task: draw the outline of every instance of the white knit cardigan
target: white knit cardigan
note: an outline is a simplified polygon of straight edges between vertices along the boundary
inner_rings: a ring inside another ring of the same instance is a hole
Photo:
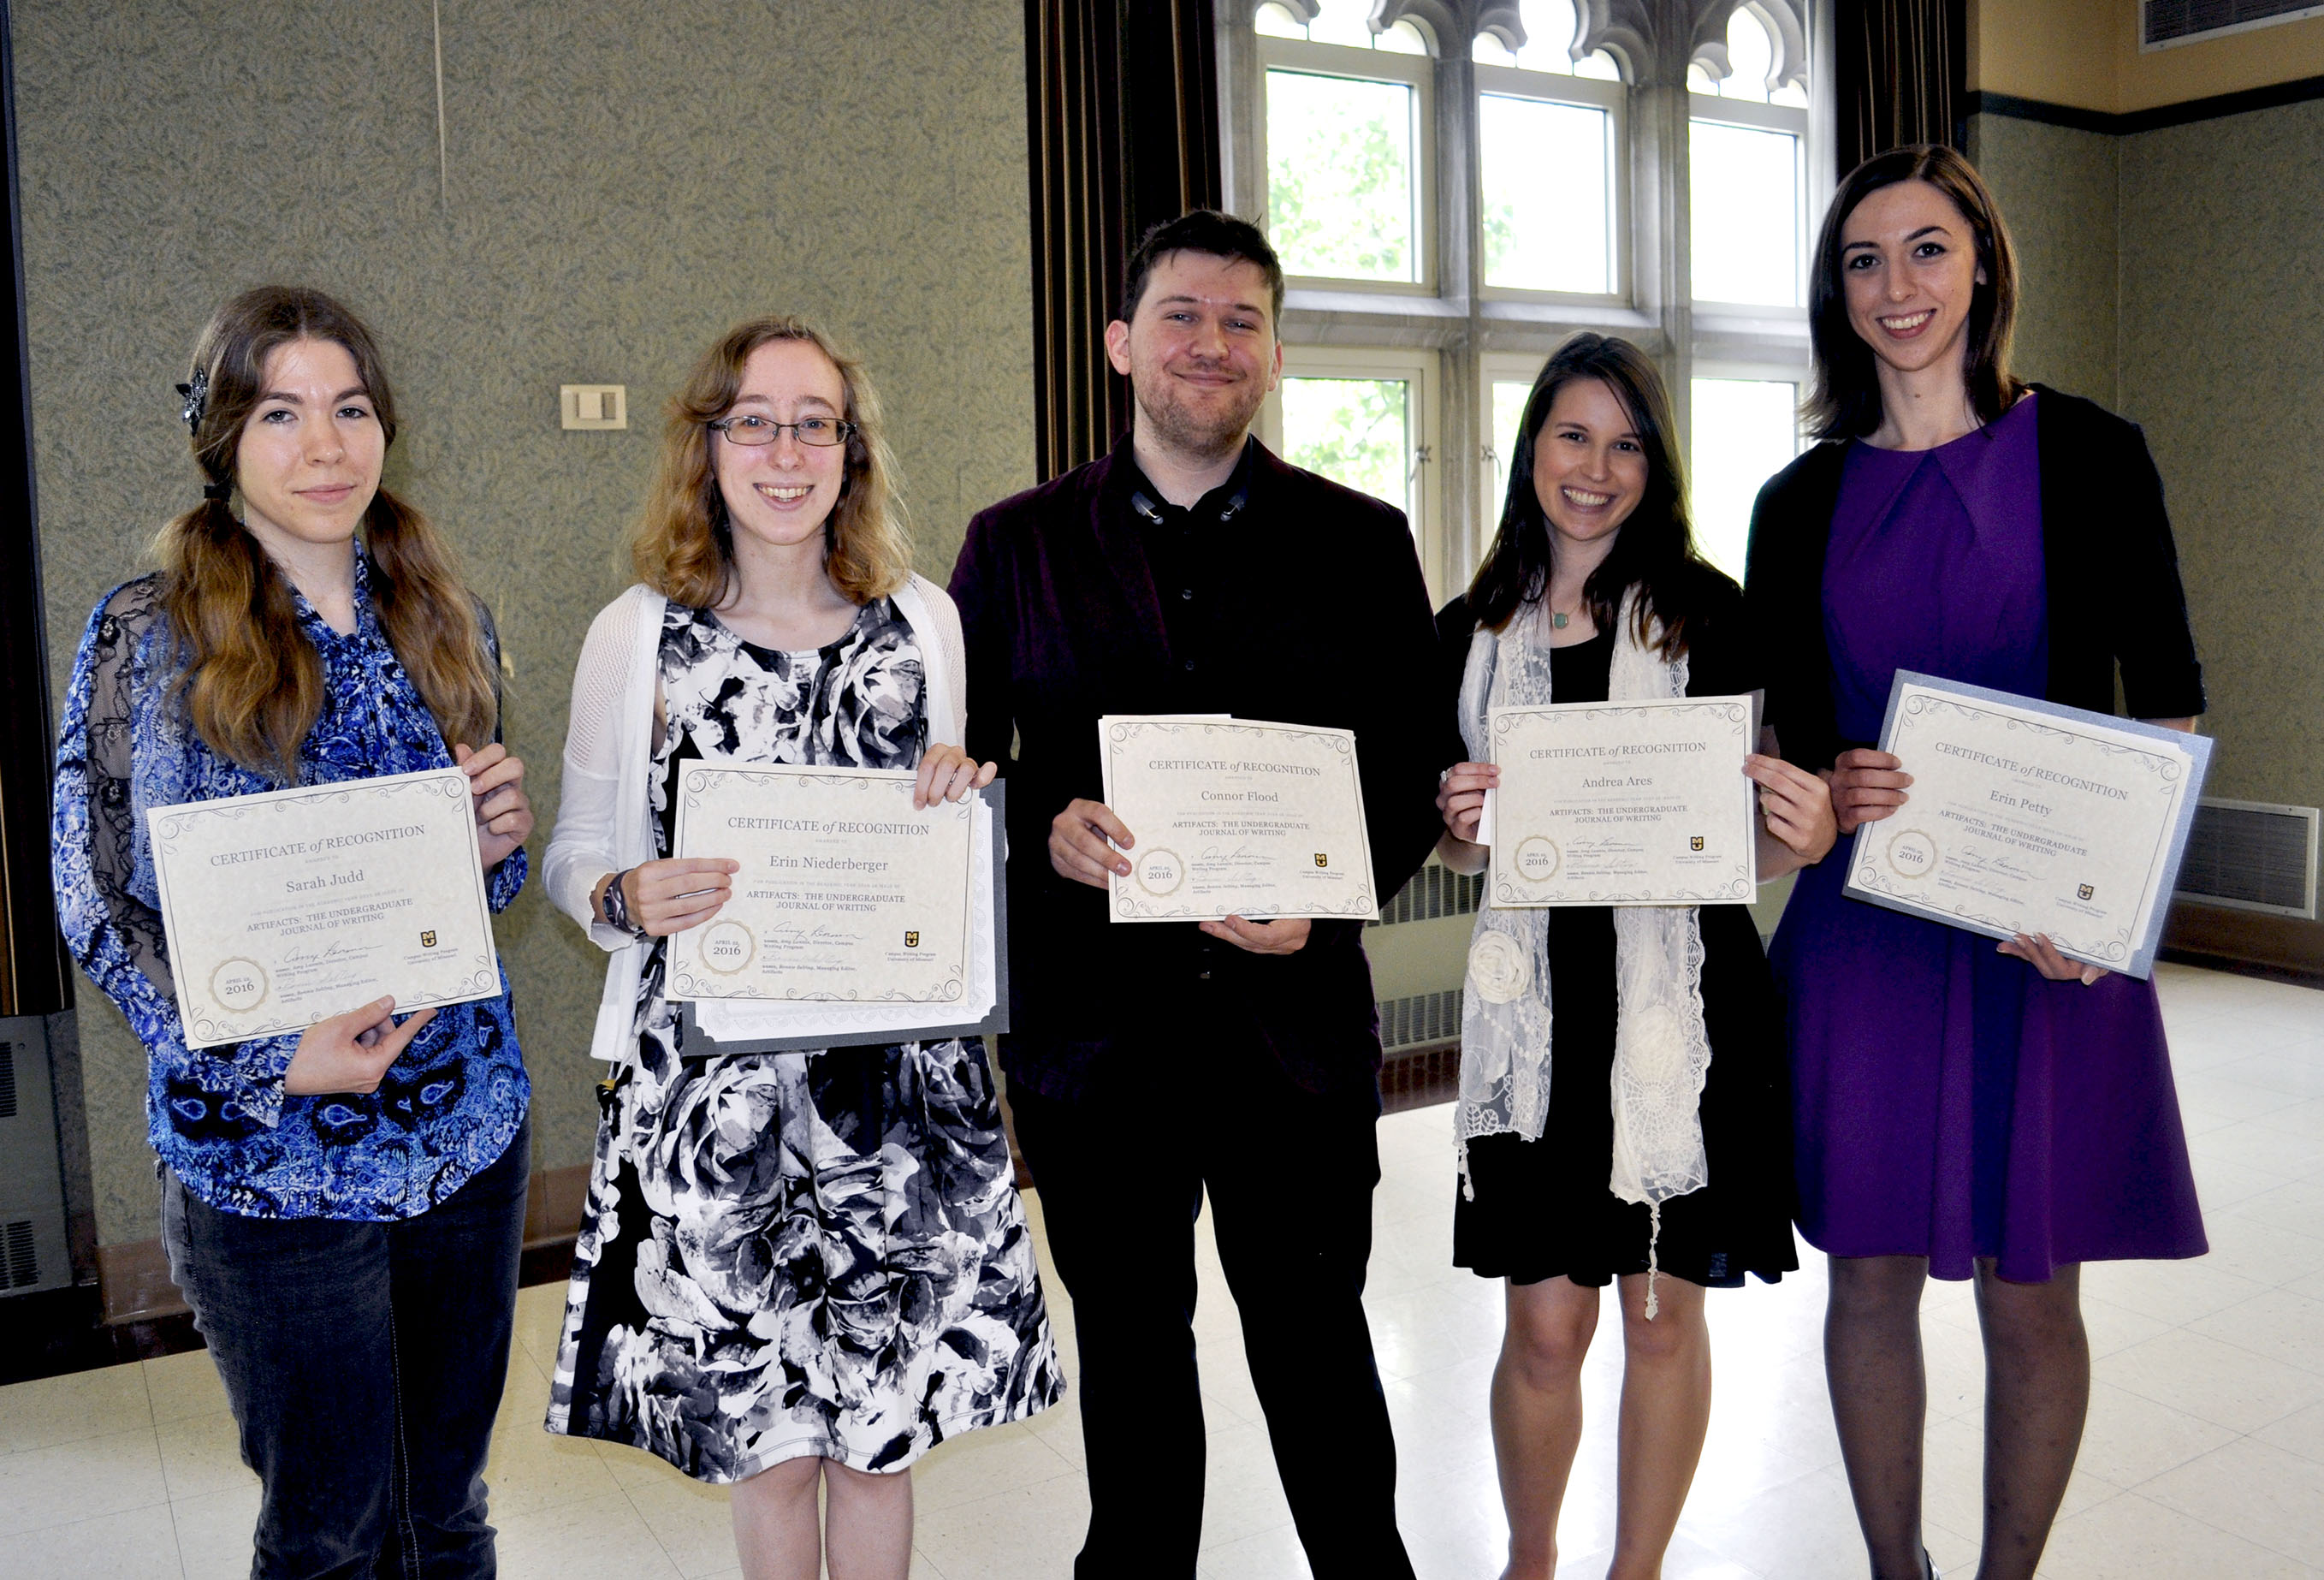
[[[596,919],[590,900],[600,879],[654,859],[654,827],[648,795],[657,664],[666,599],[648,587],[633,586],[598,614],[588,633],[575,673],[558,817],[544,864],[544,881],[552,901],[611,956],[591,1048],[595,1058],[619,1062],[634,1057],[635,996],[650,944]],[[961,624],[953,600],[934,583],[916,575],[892,598],[917,639],[923,666],[929,744],[964,743],[965,665]]]

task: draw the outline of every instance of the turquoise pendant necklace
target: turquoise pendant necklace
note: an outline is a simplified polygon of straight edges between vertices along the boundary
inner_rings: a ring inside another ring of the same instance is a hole
[[[1564,613],[1552,611],[1551,615],[1551,622],[1554,629],[1562,630],[1566,629],[1570,623],[1570,615]]]

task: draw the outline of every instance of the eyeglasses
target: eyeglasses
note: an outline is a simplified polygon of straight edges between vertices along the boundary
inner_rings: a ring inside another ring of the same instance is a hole
[[[824,448],[840,445],[856,431],[858,425],[831,417],[809,417],[794,423],[782,423],[755,413],[743,413],[707,422],[706,426],[738,446],[756,448],[772,444],[788,429],[801,445]]]

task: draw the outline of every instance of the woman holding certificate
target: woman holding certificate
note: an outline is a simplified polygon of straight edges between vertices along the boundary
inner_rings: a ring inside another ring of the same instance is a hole
[[[1625,1350],[1615,1580],[1657,1575],[1704,1443],[1711,1383],[1703,1290],[1795,1268],[1779,1006],[1748,909],[1728,905],[1481,909],[1470,953],[1462,1055],[1462,1191],[1455,1205],[1454,1260],[1507,1282],[1507,1329],[1492,1390],[1492,1423],[1510,1534],[1510,1580],[1556,1572],[1556,1520],[1582,1426],[1580,1377],[1607,1283],[1618,1282]],[[1470,756],[1444,774],[1440,859],[1459,872],[1484,868],[1483,796],[1501,781],[1488,748],[1488,713],[1507,707],[1737,696],[1762,684],[1743,632],[1740,589],[1695,554],[1667,399],[1655,365],[1628,343],[1585,333],[1552,356],[1527,397],[1499,529],[1469,592],[1440,614],[1445,684]],[[1744,768],[1759,785],[1757,864],[1762,880],[1819,859],[1837,837],[1826,789],[1813,775],[1757,754]]]
[[[345,788],[326,800],[357,807],[367,780],[461,768],[470,794],[451,781],[461,861],[473,844],[483,869],[478,910],[504,909],[524,882],[530,818],[520,762],[501,746],[495,638],[483,605],[457,581],[438,534],[380,482],[396,411],[371,332],[340,304],[314,291],[265,287],[226,302],[201,334],[183,397],[203,501],[166,525],[155,543],[161,570],[117,587],[99,604],[83,638],[68,694],[57,771],[54,869],[62,927],[80,966],[122,1011],[150,1055],[149,1135],[162,1161],[161,1239],[234,1408],[244,1458],[263,1481],[254,1575],[494,1572],[482,1472],[507,1365],[528,1173],[527,1082],[503,975],[483,976],[484,994],[395,1020],[389,998],[284,1034],[219,1042],[189,1025],[175,920],[167,934],[149,810],[321,784]],[[263,919],[285,913],[281,884],[239,883],[226,864],[202,882],[202,907]],[[289,951],[316,969],[351,946],[325,925]],[[341,910],[360,908],[364,863],[333,859]]]
[[[770,318],[738,326],[706,353],[673,403],[648,513],[631,547],[639,581],[592,624],[576,676],[561,811],[545,867],[552,895],[611,956],[594,1051],[613,1063],[548,1418],[551,1430],[631,1444],[708,1482],[732,1484],[736,1541],[751,1580],[816,1575],[826,1539],[834,1575],[904,1577],[911,1557],[911,1462],[945,1437],[1029,1415],[1057,1399],[1063,1386],[982,1047],[957,1039],[801,1052],[725,1052],[676,1013],[666,976],[669,937],[711,920],[731,898],[734,860],[673,857],[679,774],[687,760],[918,772],[911,806],[961,800],[996,772],[964,754],[964,665],[958,616],[945,592],[913,574],[876,402],[862,368],[797,319]]]
[[[2089,1394],[2089,1352],[2079,1307],[2079,1264],[2094,1259],[2192,1257],[2206,1250],[2153,987],[2065,957],[2043,936],[2001,941],[1844,897],[1845,858],[1803,873],[1775,945],[1789,1002],[1801,1228],[1831,1259],[1826,1360],[1841,1444],[1875,1575],[1901,1580],[1932,1573],[1920,1538],[1924,1394],[1919,1313],[1925,1278],[1973,1279],[1987,1360],[1984,1580],[2033,1575],[2076,1458]],[[2111,715],[2117,676],[2131,715],[2188,728],[2204,699],[2158,475],[2137,429],[2086,401],[2014,380],[2006,365],[2018,283],[2007,230],[1974,168],[1943,146],[1878,154],[1843,180],[1820,232],[1811,291],[1816,380],[1808,419],[1821,443],[1766,486],[1754,516],[1748,596],[1770,660],[1768,715],[1788,754],[1826,772],[1843,832],[1893,816],[1914,792],[1897,759],[1873,748],[1899,670]]]

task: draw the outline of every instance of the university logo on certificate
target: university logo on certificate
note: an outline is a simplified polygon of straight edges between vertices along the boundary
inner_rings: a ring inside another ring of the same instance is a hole
[[[2043,933],[2068,956],[2144,979],[2150,975],[2213,744],[2207,737],[1901,670],[1895,678],[1881,743],[1914,778],[1904,804],[1888,818],[1862,824],[1854,837],[1844,892],[1850,897],[1995,938]]]
[[[400,1012],[497,996],[501,983],[467,776],[456,767],[150,808],[146,814],[171,964],[188,1047],[200,1048],[302,1030],[316,1021],[392,994]]]

